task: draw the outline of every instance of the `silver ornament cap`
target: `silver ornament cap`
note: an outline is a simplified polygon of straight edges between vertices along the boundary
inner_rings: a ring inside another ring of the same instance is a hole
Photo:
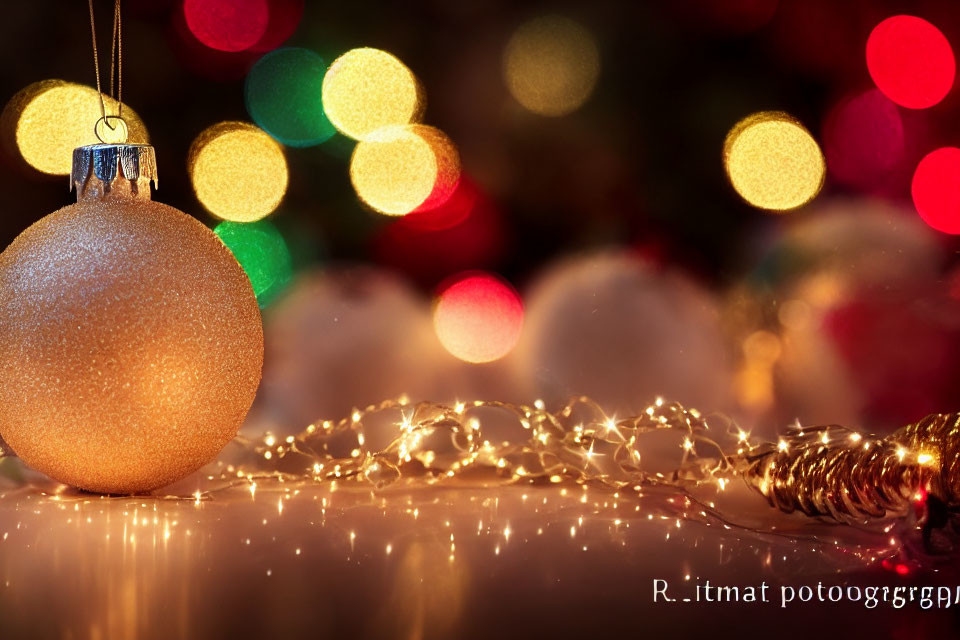
[[[70,190],[76,188],[78,200],[90,198],[102,198],[110,195],[150,199],[150,182],[156,188],[158,184],[157,168],[154,147],[144,144],[109,143],[82,146],[74,150],[70,180]]]

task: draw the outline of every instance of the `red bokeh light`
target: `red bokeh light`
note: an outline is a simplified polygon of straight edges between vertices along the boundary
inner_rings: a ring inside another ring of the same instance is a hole
[[[953,147],[943,147],[928,154],[921,160],[916,169],[912,180],[911,191],[914,204],[921,218],[931,227],[945,233],[960,234],[960,149]]]
[[[190,30],[183,11],[173,11],[171,15],[171,47],[179,62],[193,73],[218,82],[224,82],[241,80],[261,54],[250,50],[238,52],[229,52],[213,49],[199,41]]]
[[[236,52],[247,50],[260,42],[267,32],[270,19],[268,0],[184,0],[183,11],[187,26],[196,39],[208,47],[221,51]]]
[[[870,74],[879,89],[894,102],[905,107],[917,109],[930,107],[941,101],[952,88],[955,75],[955,61],[952,49],[944,34],[930,22],[914,16],[898,15],[883,20],[872,31],[866,44],[866,62]]]
[[[434,308],[434,326],[439,340],[451,354],[462,360],[473,363],[491,362],[502,357],[511,351],[516,344],[522,328],[524,311],[519,295],[509,284],[494,275],[481,272],[475,272],[457,277],[454,282],[442,291]]]
[[[904,124],[897,106],[875,88],[843,99],[828,114],[824,128],[824,149],[831,176],[840,183],[864,189],[873,188],[883,181],[891,171],[898,166],[904,155]]]

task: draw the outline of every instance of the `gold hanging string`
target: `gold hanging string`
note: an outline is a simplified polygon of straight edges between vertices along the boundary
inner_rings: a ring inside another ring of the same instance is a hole
[[[95,69],[96,87],[100,98],[101,116],[104,120],[106,117],[106,112],[100,80],[100,69],[97,44],[93,0],[88,0],[89,13],[91,29],[92,46],[94,65]]]
[[[110,95],[117,101],[117,105],[118,112],[117,117],[122,119],[122,111],[123,107],[122,98],[122,35],[121,12],[121,0],[115,0],[114,13],[113,33],[111,43],[110,87]],[[114,87],[115,67],[116,69],[116,92],[114,92]]]
[[[122,116],[122,41],[121,0],[115,0],[113,16],[113,30],[111,42],[110,69],[110,97],[117,101],[117,115],[107,115],[105,102],[100,77],[100,67],[96,34],[93,0],[88,0],[91,30],[92,48],[95,69],[96,87],[99,95],[101,116],[93,128],[97,138],[102,142],[106,142],[100,134],[100,123],[114,131],[120,125],[126,132],[126,124]],[[111,125],[111,120],[119,121],[118,125]]]

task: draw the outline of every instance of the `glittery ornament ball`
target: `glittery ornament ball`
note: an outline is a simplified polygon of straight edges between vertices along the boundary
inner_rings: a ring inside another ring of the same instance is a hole
[[[235,435],[251,404],[260,379],[263,356],[263,335],[259,310],[251,284],[229,250],[201,222],[168,206],[145,199],[112,197],[83,200],[47,216],[25,230],[0,256],[0,435],[26,464],[61,482],[89,490],[108,493],[137,493],[161,487],[184,477],[212,460]]]

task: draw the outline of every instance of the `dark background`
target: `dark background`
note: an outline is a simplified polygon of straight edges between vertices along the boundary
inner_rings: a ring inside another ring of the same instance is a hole
[[[682,264],[713,285],[726,284],[744,272],[750,242],[782,219],[753,209],[738,199],[725,180],[720,157],[723,138],[733,123],[754,110],[777,109],[795,114],[819,138],[826,108],[843,94],[871,86],[862,51],[871,28],[882,18],[904,11],[929,19],[954,42],[960,41],[960,13],[950,1],[900,2],[833,2],[825,0],[780,0],[770,21],[757,27],[750,22],[761,1],[534,3],[492,2],[306,2],[300,26],[286,44],[314,49],[328,59],[354,46],[373,46],[393,52],[417,74],[429,97],[425,121],[446,131],[460,148],[465,170],[495,204],[497,246],[453,266],[495,269],[519,285],[542,263],[569,251],[601,245],[631,245],[660,260]],[[197,44],[185,30],[176,0],[126,0],[124,99],[143,116],[157,150],[162,182],[156,198],[214,224],[193,196],[185,166],[189,143],[203,128],[225,119],[249,120],[243,102],[243,73],[258,55],[214,53]],[[291,241],[298,264],[334,259],[386,261],[404,271],[404,262],[375,252],[376,232],[391,221],[365,209],[353,195],[346,168],[352,143],[339,136],[318,147],[287,150],[291,173],[289,192],[272,220]],[[601,75],[595,93],[583,108],[565,118],[545,118],[526,113],[512,101],[501,79],[501,52],[513,29],[525,19],[553,12],[575,18],[595,35],[601,52]],[[35,80],[55,78],[94,84],[87,7],[83,0],[36,0],[6,4],[0,34],[0,87],[8,97]],[[43,176],[8,157],[0,182],[5,196],[0,231],[3,246],[32,222],[72,200],[64,179]],[[924,115],[941,145],[957,141],[956,91]],[[111,2],[97,1],[101,49],[108,49]],[[442,266],[434,269],[408,268],[421,284],[432,287],[446,275]],[[891,191],[908,201],[909,175]],[[844,191],[828,180],[823,196]]]

